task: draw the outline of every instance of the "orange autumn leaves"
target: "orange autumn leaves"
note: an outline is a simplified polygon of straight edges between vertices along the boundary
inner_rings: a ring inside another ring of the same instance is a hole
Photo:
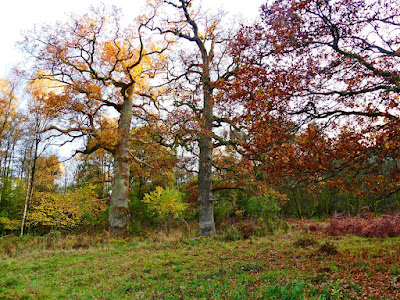
[[[33,31],[29,33],[23,44],[26,48],[35,44],[31,54],[36,56],[36,66],[37,72],[31,82],[29,90],[44,114],[48,116],[60,125],[50,127],[73,138],[85,136],[89,136],[89,148],[94,149],[99,147],[112,151],[122,138],[118,130],[119,115],[129,92],[133,92],[135,100],[134,108],[140,114],[153,96],[158,94],[160,90],[154,89],[150,90],[150,82],[159,70],[165,67],[166,59],[165,55],[161,53],[163,45],[150,41],[144,37],[140,31],[136,32],[132,29],[122,29],[119,20],[120,11],[116,9],[109,10],[100,7],[81,17],[73,17],[68,21],[53,28],[43,27],[41,32]],[[143,94],[147,96],[146,100],[140,98]]]

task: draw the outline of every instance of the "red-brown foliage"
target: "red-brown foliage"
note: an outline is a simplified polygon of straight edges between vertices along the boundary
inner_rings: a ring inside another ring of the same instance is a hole
[[[244,239],[248,239],[249,238],[255,234],[255,227],[253,223],[249,220],[242,220],[237,226]]]
[[[400,215],[394,216],[385,215],[385,216],[378,218],[371,218],[367,219],[361,218],[350,218],[340,219],[335,217],[330,221],[325,229],[326,233],[334,236],[350,234],[365,237],[389,237],[400,236]]]
[[[309,0],[277,0],[266,3],[261,9],[262,20],[256,25],[243,28],[232,42],[231,53],[238,65],[234,82],[229,84],[224,103],[239,103],[243,109],[237,109],[244,114],[237,118],[239,124],[247,129],[241,145],[241,156],[260,162],[260,169],[268,174],[267,178],[272,184],[291,187],[307,186],[316,190],[323,184],[359,195],[389,195],[398,191],[400,174],[396,159],[400,156],[399,81],[400,41],[396,33],[400,28],[400,10],[396,1],[336,0],[329,1]]]

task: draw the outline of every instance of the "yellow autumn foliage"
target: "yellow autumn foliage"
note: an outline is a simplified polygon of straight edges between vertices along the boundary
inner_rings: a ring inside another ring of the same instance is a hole
[[[17,230],[19,229],[21,225],[21,221],[19,220],[12,220],[6,217],[0,217],[0,225],[3,229],[8,230]]]
[[[182,218],[183,214],[187,207],[187,204],[183,202],[181,192],[176,189],[167,187],[165,189],[159,186],[155,190],[149,193],[145,194],[143,201],[157,218],[161,221],[175,220]]]
[[[36,199],[35,203],[32,204],[31,211],[28,217],[28,224],[31,226],[39,226],[64,229],[68,229],[85,224],[85,219],[89,217],[90,218],[99,214],[105,210],[107,206],[104,200],[97,200],[93,185],[87,187],[81,188],[69,191],[65,193],[45,192],[37,192],[35,195]]]
[[[56,155],[52,155],[47,157],[39,157],[36,163],[35,186],[35,191],[34,198],[36,198],[36,192],[49,192],[54,191],[56,187],[55,182],[59,175],[61,175],[64,170]]]
[[[9,121],[18,113],[16,107],[19,101],[19,100],[15,94],[13,88],[12,84],[8,80],[4,79],[0,79],[0,117],[1,121],[4,125],[2,131],[6,130],[5,126],[6,127],[12,126]]]

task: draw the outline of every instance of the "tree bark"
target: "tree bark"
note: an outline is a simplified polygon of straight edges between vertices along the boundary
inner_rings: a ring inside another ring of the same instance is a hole
[[[203,84],[203,110],[202,131],[200,135],[199,144],[200,151],[199,156],[199,169],[198,182],[199,196],[198,200],[199,204],[199,236],[205,236],[214,235],[216,231],[214,221],[214,208],[212,192],[212,153],[213,149],[212,140],[213,114],[213,105],[212,90],[210,84],[210,79],[208,67],[204,67],[202,82]]]
[[[198,184],[199,194],[198,198],[199,206],[199,236],[206,236],[215,234],[214,215],[214,209],[212,193],[212,147],[210,147],[211,138],[204,136],[199,140],[200,152]]]
[[[171,6],[183,13],[182,19],[176,23],[180,25],[174,25],[167,21],[167,29],[163,30],[158,27],[152,28],[164,34],[173,34],[190,42],[195,43],[201,57],[201,63],[195,64],[199,69],[193,70],[192,58],[188,59],[191,66],[187,65],[186,73],[184,77],[188,78],[187,74],[191,74],[201,75],[198,84],[203,88],[203,106],[201,109],[201,118],[198,120],[200,129],[199,135],[196,140],[200,149],[199,158],[198,190],[199,214],[199,236],[206,236],[215,234],[214,213],[214,209],[212,193],[212,157],[213,147],[212,140],[213,118],[213,90],[211,82],[210,69],[214,56],[214,47],[216,42],[214,32],[217,21],[210,27],[206,26],[206,32],[203,36],[199,31],[197,12],[192,15],[191,7],[192,1],[188,0],[179,0],[175,1],[162,1],[160,2]],[[177,29],[181,25],[190,31]],[[192,108],[197,113],[198,109],[195,104]],[[191,56],[197,54],[187,54]],[[197,84],[196,89],[195,93],[197,93]]]
[[[133,86],[130,86],[124,94],[124,101],[120,113],[120,117],[118,130],[119,140],[118,144],[114,153],[114,177],[112,185],[112,191],[109,218],[110,230],[112,234],[120,234],[125,231],[128,224],[130,215],[129,206],[129,178],[130,174],[129,165],[129,142],[131,121],[132,117],[133,97]]]
[[[34,142],[30,150],[31,154],[33,149],[34,151],[31,160],[30,172],[28,174],[28,182],[25,200],[24,207],[23,215],[22,219],[21,224],[20,236],[23,236],[25,227],[26,219],[29,207],[32,201],[33,191],[35,182],[35,178],[36,164],[38,157],[38,146],[40,141],[36,134]],[[34,149],[33,148],[32,150],[33,146],[34,144]]]

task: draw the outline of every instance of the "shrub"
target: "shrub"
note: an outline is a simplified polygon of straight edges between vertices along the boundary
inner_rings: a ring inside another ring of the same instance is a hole
[[[35,200],[28,215],[28,225],[35,227],[44,228],[48,230],[56,228],[57,229],[71,229],[78,226],[93,224],[99,215],[106,209],[106,205],[105,201],[97,201],[93,186],[88,186],[71,190],[64,193],[51,191],[49,192],[35,192]]]
[[[130,226],[129,231],[134,234],[138,234],[142,231],[142,227],[152,227],[157,221],[154,212],[150,210],[149,206],[145,203],[144,203],[142,197],[141,199],[136,190],[132,190],[129,195],[130,203],[129,205],[131,213],[131,222]]]
[[[156,189],[149,193],[145,194],[143,201],[148,207],[149,209],[159,222],[168,226],[168,222],[175,220],[182,219],[184,212],[187,208],[187,204],[183,202],[182,193],[176,189],[167,187],[165,189],[161,187],[156,187]]]
[[[235,208],[234,203],[228,201],[220,200],[221,201],[216,201],[216,203],[214,209],[214,214],[215,220],[223,220],[227,219],[234,210]]]
[[[245,211],[248,216],[253,217],[257,219],[270,219],[276,217],[280,210],[279,202],[276,196],[272,193],[266,193],[263,195],[250,197],[247,201],[243,201],[242,205]]]
[[[311,232],[321,231],[322,230],[322,226],[316,222],[314,222],[308,226],[308,230]]]
[[[369,223],[370,223],[374,220],[370,219],[356,218],[351,218],[339,219],[335,217],[329,222],[329,223],[327,227],[326,228],[326,232],[331,235],[340,235],[351,234],[359,236],[364,236],[365,229]]]
[[[328,224],[325,230],[327,234],[335,236],[340,235],[350,234],[365,237],[389,237],[400,236],[400,216],[387,216],[389,215],[383,217],[374,219],[372,218],[367,219],[363,218],[349,218],[341,219],[334,217]]]
[[[253,223],[249,220],[243,220],[237,224],[237,227],[243,239],[248,239],[255,234],[255,227]]]
[[[329,242],[326,242],[320,246],[318,250],[319,252],[324,253],[328,255],[335,255],[339,253],[339,252],[336,246]]]
[[[309,236],[304,236],[306,237],[302,237],[295,241],[294,244],[296,246],[304,248],[316,245],[317,243],[315,239],[313,237]]]
[[[398,216],[397,218],[392,216],[387,216],[380,218],[371,220],[371,222],[367,222],[367,224],[364,230],[363,231],[363,236],[368,237],[391,237],[400,236],[400,219]]]
[[[12,231],[16,231],[20,229],[21,225],[21,220],[10,220],[9,218],[5,217],[0,217],[0,228],[6,230]]]
[[[230,226],[226,228],[225,231],[223,235],[223,239],[226,241],[235,241],[240,240],[242,239],[242,235],[238,228],[235,226]]]
[[[232,241],[236,240],[249,239],[251,236],[258,235],[259,227],[250,220],[241,220],[233,224],[224,223],[222,224],[223,230],[223,239],[227,241]]]

